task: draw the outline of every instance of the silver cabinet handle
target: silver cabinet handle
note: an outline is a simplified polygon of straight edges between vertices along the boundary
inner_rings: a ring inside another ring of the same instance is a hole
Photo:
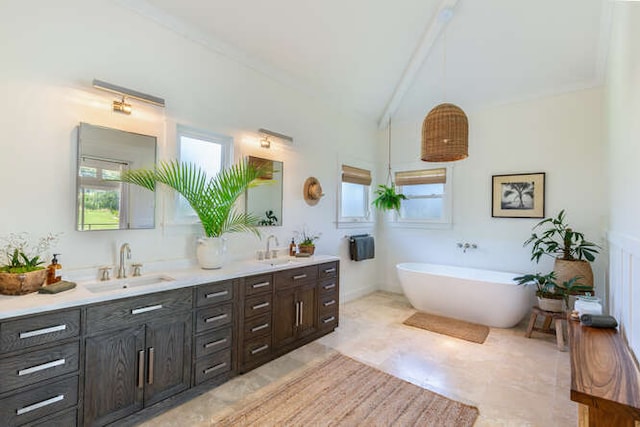
[[[147,350],[149,351],[148,356],[148,378],[147,380],[148,384],[152,385],[154,380],[154,371],[155,351],[153,347],[151,347]]]
[[[152,311],[164,308],[162,304],[157,304],[159,305],[155,305],[144,307],[133,309],[131,310],[131,314],[134,315]]]
[[[251,328],[251,332],[256,332],[265,329],[269,327],[269,323],[264,323],[264,324]]]
[[[335,304],[336,303],[335,299],[333,299],[331,300],[323,303],[324,308],[325,307],[330,306]]]
[[[300,318],[299,325],[302,326],[303,324],[303,301],[301,301],[299,302],[300,306]]]
[[[331,322],[335,320],[335,317],[333,316],[331,316],[327,318],[322,320],[322,322],[326,324],[327,323]]]
[[[61,394],[51,398],[34,404],[29,406],[17,409],[16,412],[17,415],[21,415],[52,404],[63,400],[65,395]]]
[[[137,387],[141,389],[144,387],[144,357],[145,351],[141,349],[138,353],[138,376]]]
[[[208,318],[205,319],[205,323],[208,323],[220,320],[227,318],[228,315],[226,313],[220,315]]]
[[[223,362],[219,364],[209,368],[203,370],[203,374],[205,374],[205,375],[222,368],[226,366],[226,362]]]
[[[296,309],[295,318],[295,325],[293,326],[298,327],[299,325],[299,315],[300,311],[299,302],[296,302],[295,305],[295,311]]]
[[[228,290],[224,290],[224,291],[217,292],[205,295],[205,298],[213,298],[225,296],[229,294],[229,292]]]
[[[204,346],[205,350],[206,349],[222,344],[223,344],[227,342],[227,338],[224,338],[213,342],[207,343]]]
[[[269,302],[265,302],[263,303],[257,304],[253,306],[252,307],[253,310],[255,310],[268,307],[270,304]]]
[[[336,287],[336,284],[334,283],[333,283],[323,286],[323,289],[328,290],[328,289],[332,289]]]
[[[302,275],[297,275],[293,276],[293,280],[298,280],[303,279],[307,277],[307,274],[300,274]]]
[[[18,376],[28,375],[36,372],[48,369],[65,364],[66,360],[64,358],[56,360],[50,362],[39,365],[24,369],[18,371]]]
[[[45,328],[26,332],[19,333],[19,338],[22,339],[30,338],[36,336],[42,335],[50,333],[62,331],[66,330],[67,326],[66,324],[62,324],[64,325],[59,325]]]
[[[252,288],[255,289],[256,289],[268,286],[270,285],[270,282],[268,281],[264,281],[266,282],[257,283],[252,285]]]
[[[270,347],[266,344],[263,345],[255,349],[250,352],[253,356],[254,355],[263,351],[267,350]]]
[[[336,268],[328,268],[330,269],[325,269],[324,272],[325,274],[332,273],[336,271]]]

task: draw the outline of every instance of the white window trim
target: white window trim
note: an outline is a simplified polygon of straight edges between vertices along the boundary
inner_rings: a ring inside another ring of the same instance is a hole
[[[337,208],[336,215],[336,226],[338,229],[343,228],[354,228],[373,227],[375,224],[374,217],[371,205],[373,192],[372,191],[373,184],[375,181],[375,170],[373,164],[359,159],[348,158],[344,158],[338,160],[337,167],[337,197],[336,204]],[[364,169],[369,170],[372,176],[372,184],[368,186],[368,190],[366,194],[366,204],[367,208],[365,217],[341,217],[342,207],[342,164]]]
[[[421,219],[403,219],[399,217],[399,214],[394,211],[392,217],[388,223],[389,226],[397,228],[443,229],[448,229],[452,228],[453,222],[453,195],[452,191],[453,173],[453,165],[443,165],[435,163],[427,166],[423,163],[412,163],[410,164],[403,164],[398,167],[394,168],[394,172],[413,170],[446,168],[446,180],[444,190],[443,206],[444,210],[442,218],[437,220]]]

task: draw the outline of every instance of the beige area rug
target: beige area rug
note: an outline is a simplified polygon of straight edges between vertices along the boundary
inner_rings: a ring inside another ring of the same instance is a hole
[[[438,333],[454,337],[481,344],[485,342],[490,330],[489,327],[464,321],[441,316],[434,315],[426,313],[418,312],[402,322],[406,325],[416,327]]]
[[[426,426],[450,427],[472,426],[478,415],[478,408],[449,399],[344,356],[337,354],[281,384],[276,383],[250,396],[226,412],[221,419],[214,421],[212,425],[219,426]]]

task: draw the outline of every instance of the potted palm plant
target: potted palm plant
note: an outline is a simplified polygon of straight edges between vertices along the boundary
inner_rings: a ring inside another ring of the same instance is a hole
[[[154,191],[157,183],[165,185],[177,192],[187,201],[200,220],[204,231],[204,237],[199,239],[196,253],[201,269],[217,269],[222,267],[226,250],[224,234],[234,232],[251,232],[260,236],[257,226],[260,219],[251,214],[237,211],[234,206],[236,201],[249,187],[254,185],[262,170],[246,162],[240,162],[220,171],[215,177],[209,178],[203,170],[193,164],[173,160],[159,163],[155,169],[139,169],[127,171],[122,174],[120,181],[135,184]]]
[[[564,308],[569,306],[569,297],[572,293],[591,290],[591,287],[583,285],[579,282],[580,276],[571,277],[568,281],[559,282],[554,271],[544,275],[540,273],[532,274],[528,274],[514,278],[518,285],[536,285],[536,295],[538,299],[538,305],[542,310],[556,312],[563,312]]]
[[[599,245],[586,240],[583,233],[576,231],[565,222],[565,211],[561,210],[556,218],[546,218],[534,226],[533,230],[540,228],[541,232],[533,232],[529,239],[524,242],[524,246],[532,245],[532,251],[531,260],[538,262],[543,255],[551,256],[555,258],[554,270],[557,277],[557,281],[561,283],[569,281],[573,277],[580,276],[582,281],[583,285],[593,287],[593,273],[589,262],[595,261],[595,255],[599,253]]]

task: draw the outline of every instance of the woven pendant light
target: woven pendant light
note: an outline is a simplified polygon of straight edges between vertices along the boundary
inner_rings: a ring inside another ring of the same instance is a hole
[[[468,157],[468,121],[464,111],[455,105],[447,103],[444,103],[437,106],[430,111],[424,120],[422,131],[422,139],[421,160],[429,162],[445,162],[461,160]]]

